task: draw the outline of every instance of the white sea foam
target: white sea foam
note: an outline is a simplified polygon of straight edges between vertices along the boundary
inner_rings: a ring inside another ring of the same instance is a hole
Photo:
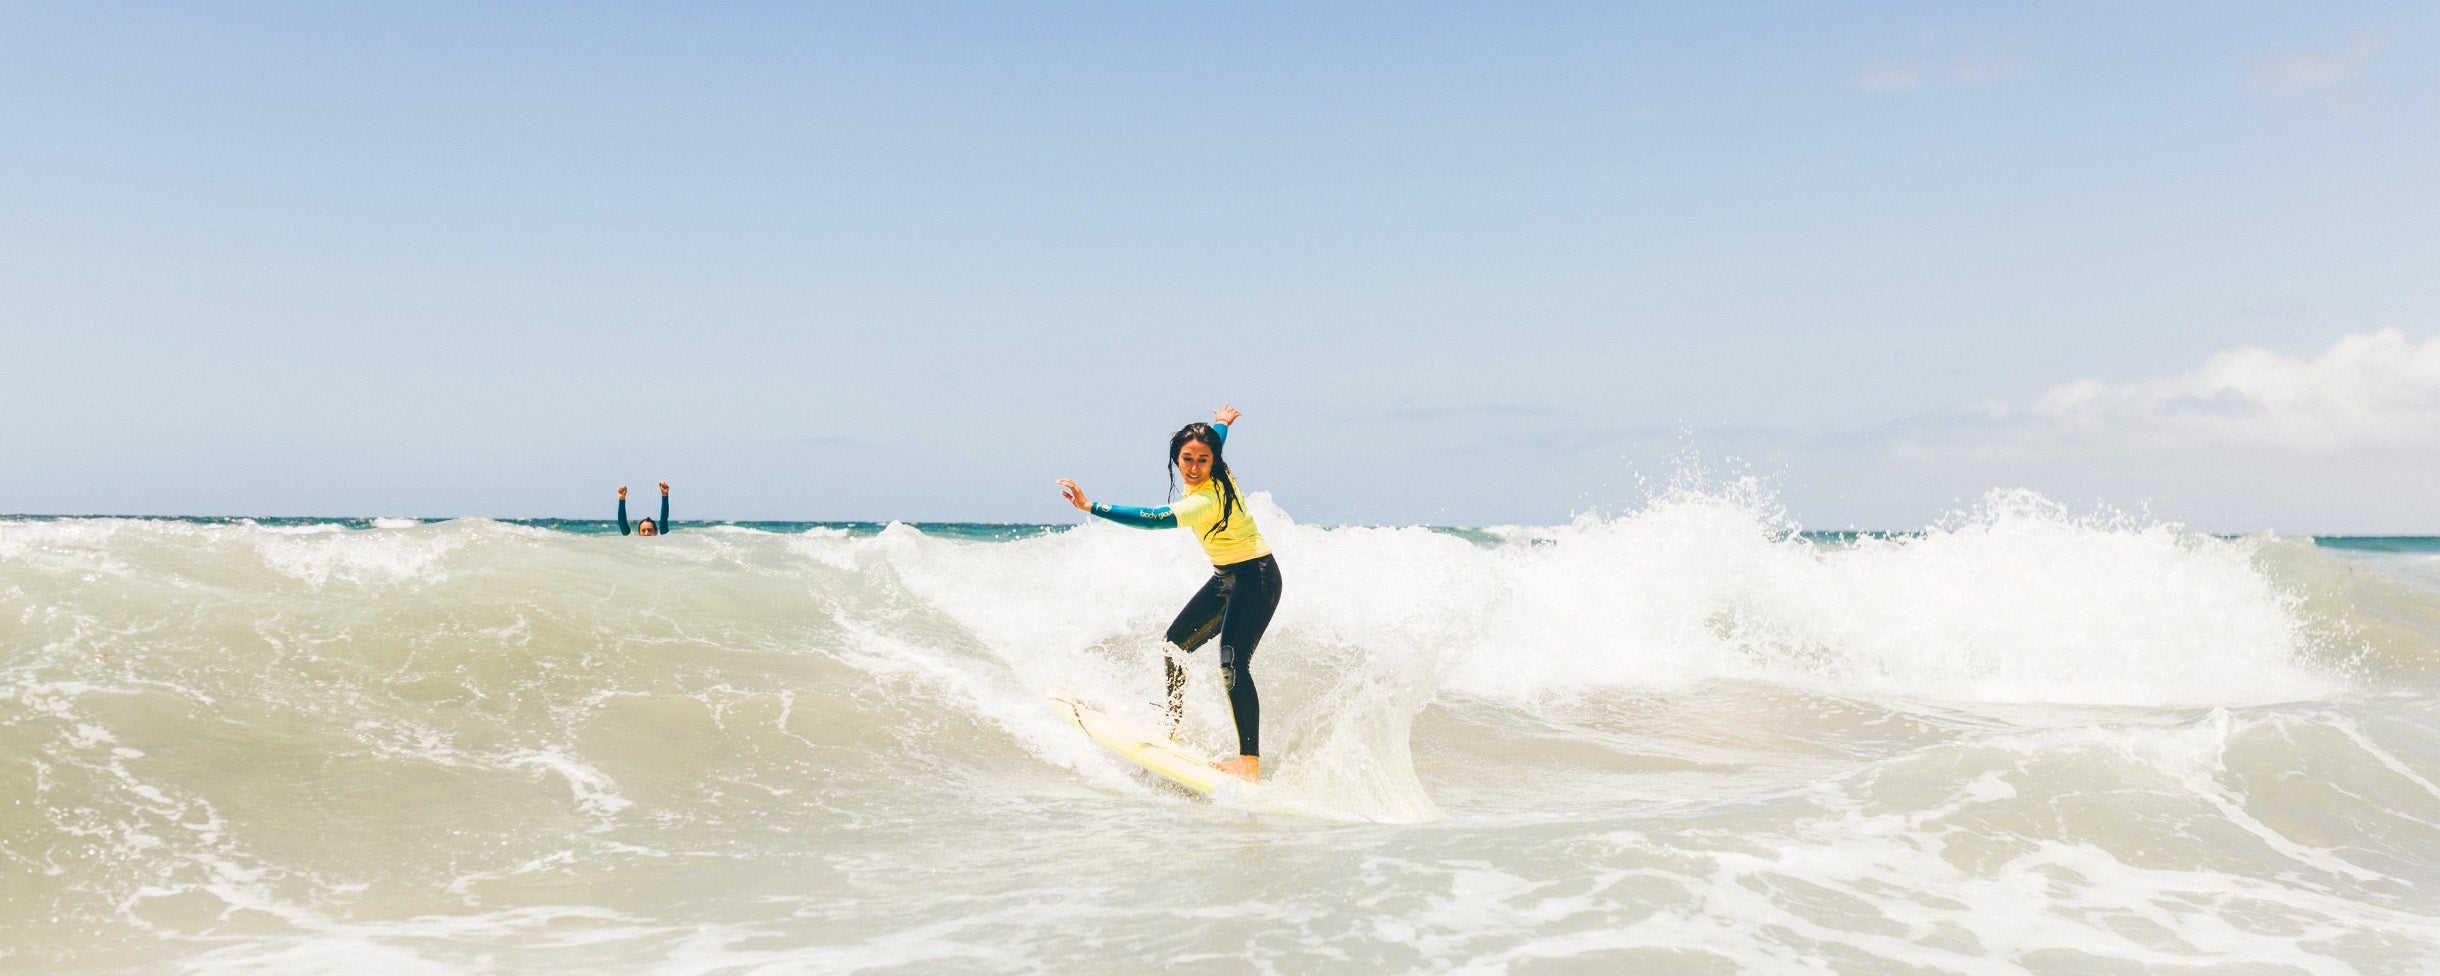
[[[991,542],[919,531],[684,531],[653,541],[567,534],[476,519],[340,532],[122,519],[0,522],[0,777],[0,897],[45,911],[0,922],[1,965],[56,972],[1132,972],[1251,960],[1269,971],[1528,973],[1538,971],[2421,972],[2440,949],[2440,717],[2433,704],[2440,595],[2413,555],[2331,556],[2296,540],[2211,538],[2004,494],[1922,533],[1851,541],[1800,537],[1753,490],[1668,493],[1634,510],[1484,533],[1300,525],[1260,493],[1247,500],[1282,562],[1286,596],[1252,666],[1263,691],[1265,786],[1205,803],[1121,761],[1059,721],[1040,693],[1056,683],[1139,720],[1157,712],[1162,628],[1208,572],[1190,537],[1100,524]],[[1185,742],[1217,755],[1235,739],[1210,653],[1191,656]]]
[[[2252,565],[2252,543],[2194,536],[2161,525],[2127,526],[2076,518],[2026,495],[1996,495],[1959,524],[1916,535],[1830,547],[1793,537],[1741,504],[1700,495],[1669,497],[1624,518],[1584,518],[1540,546],[1452,556],[1486,564],[1451,596],[1481,628],[1444,654],[1453,686],[1477,693],[1524,695],[1588,685],[1671,688],[1721,678],[1770,680],[1835,691],[1900,694],[1957,700],[2161,704],[2273,701],[2327,695],[2343,683],[2313,660],[2319,650],[2294,613],[2294,597]]]
[[[264,565],[279,573],[317,587],[336,582],[378,585],[437,579],[449,553],[465,542],[462,532],[443,528],[420,533],[386,531],[348,534],[279,532],[255,541]]]

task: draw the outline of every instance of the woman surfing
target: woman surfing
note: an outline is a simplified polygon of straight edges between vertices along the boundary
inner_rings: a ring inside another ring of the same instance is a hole
[[[1259,779],[1259,707],[1249,662],[1277,606],[1281,592],[1279,568],[1244,505],[1223,456],[1224,440],[1241,413],[1225,403],[1210,424],[1192,422],[1171,435],[1168,464],[1185,489],[1176,503],[1147,509],[1091,502],[1073,480],[1059,480],[1064,497],[1078,509],[1115,522],[1145,528],[1190,528],[1215,566],[1213,575],[1189,600],[1165,633],[1166,640],[1183,652],[1192,653],[1216,636],[1220,639],[1221,672],[1239,739],[1239,757],[1210,765],[1250,783]],[[1184,673],[1174,656],[1164,655],[1168,723],[1173,729],[1182,716]]]

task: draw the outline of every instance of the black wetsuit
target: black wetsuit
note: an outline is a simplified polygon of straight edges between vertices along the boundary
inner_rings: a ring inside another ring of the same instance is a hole
[[[669,520],[669,496],[665,493],[661,497],[659,518],[655,521],[656,535],[666,535],[673,529]],[[623,496],[618,499],[617,515],[621,534],[626,535],[632,534],[626,508],[626,500]]]
[[[1240,755],[1259,756],[1259,704],[1249,662],[1267,628],[1281,597],[1281,578],[1276,560],[1268,554],[1250,560],[1214,567],[1214,574],[1191,598],[1165,633],[1168,642],[1191,653],[1216,636],[1220,637],[1221,673],[1238,733]],[[1182,715],[1184,671],[1174,659],[1164,658],[1168,692],[1167,713],[1173,727]]]

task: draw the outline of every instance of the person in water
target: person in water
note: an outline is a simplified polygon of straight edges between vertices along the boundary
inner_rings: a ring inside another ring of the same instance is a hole
[[[1185,488],[1177,503],[1152,509],[1092,503],[1072,479],[1058,481],[1067,502],[1098,517],[1141,528],[1191,528],[1214,565],[1214,575],[1193,595],[1167,630],[1166,641],[1191,654],[1216,636],[1220,639],[1221,672],[1239,739],[1239,757],[1212,766],[1251,783],[1259,779],[1259,707],[1250,661],[1282,596],[1279,567],[1243,504],[1223,455],[1225,439],[1241,412],[1224,403],[1211,424],[1191,423],[1170,437],[1168,463]],[[1173,729],[1182,715],[1184,673],[1174,655],[1164,655],[1168,722]]]
[[[664,534],[669,530],[669,483],[659,482],[661,501],[658,521],[651,518],[644,518],[633,528],[632,534],[646,537]],[[618,501],[617,517],[621,534],[626,535],[631,533],[626,506],[628,487],[622,485],[617,489]]]

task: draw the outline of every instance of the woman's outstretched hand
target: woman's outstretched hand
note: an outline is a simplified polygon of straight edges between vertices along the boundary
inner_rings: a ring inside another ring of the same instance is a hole
[[[1073,480],[1061,479],[1056,483],[1060,485],[1063,497],[1080,511],[1090,511],[1092,506],[1086,496]]]
[[[627,486],[622,485],[617,490],[617,497],[622,501],[626,499],[628,490]]]
[[[661,495],[665,497],[669,495],[669,482],[663,481],[658,483]]]
[[[1223,425],[1234,425],[1242,413],[1232,406],[1224,403],[1223,407],[1214,411],[1215,423]]]

